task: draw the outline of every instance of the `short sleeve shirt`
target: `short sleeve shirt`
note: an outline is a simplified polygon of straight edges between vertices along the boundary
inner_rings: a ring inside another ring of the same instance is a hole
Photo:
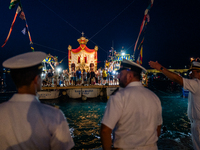
[[[153,92],[146,88],[139,82],[132,82],[123,89],[120,90],[110,97],[102,120],[102,123],[114,131],[114,147],[121,148],[134,148],[154,144],[158,141],[157,132],[157,127],[162,124],[162,112],[161,103],[159,99]]]
[[[189,90],[188,101],[188,116],[190,120],[200,120],[200,80],[196,79],[189,79],[183,78],[183,88]]]
[[[57,150],[67,150],[71,149],[74,145],[74,143],[70,133],[67,121],[62,112],[58,109],[48,105],[40,103],[38,99],[34,95],[26,94],[16,94],[8,101],[0,104],[0,121],[1,119],[0,128],[0,149],[25,149],[23,150],[31,149],[48,150],[46,149]]]

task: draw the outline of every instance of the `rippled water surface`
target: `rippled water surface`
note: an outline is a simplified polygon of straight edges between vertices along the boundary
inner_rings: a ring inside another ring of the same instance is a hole
[[[72,149],[90,149],[102,147],[101,146],[99,130],[100,131],[101,120],[103,116],[106,105],[106,100],[103,101],[99,99],[92,99],[85,101],[63,98],[63,96],[61,99],[41,101],[48,104],[55,104],[60,106],[60,108],[64,113],[67,118],[69,125],[71,133],[75,143],[75,147]],[[192,150],[192,146],[190,134],[190,125],[187,114],[187,102],[188,104],[187,98],[182,98],[181,94],[177,94],[171,93],[172,94],[167,94],[163,92],[158,92],[157,90],[153,90],[159,97],[161,101],[162,106],[163,124],[166,128],[166,131],[162,133],[158,142],[158,146],[159,150],[181,150],[183,149],[188,150]],[[0,102],[7,101],[13,94],[0,94]],[[7,83],[8,87],[14,87],[8,84]]]
[[[72,136],[76,144],[76,148],[92,148],[99,147],[101,146],[99,134],[100,124],[105,108],[106,104],[105,102],[91,102],[93,101],[87,102],[82,102],[75,100],[71,100],[73,101],[63,103],[59,103],[61,109],[67,117],[68,122],[70,127],[73,132]]]
[[[100,123],[103,116],[106,105],[106,102],[101,102],[97,100],[93,99],[88,101],[69,100],[65,102],[57,103],[66,116],[70,126],[72,135],[76,144],[75,149],[83,148],[87,149],[92,148],[97,148],[101,146],[99,134],[100,127]],[[184,143],[189,150],[191,147],[190,129],[190,125],[189,121],[187,117],[187,99],[181,97],[171,96],[165,97],[159,96],[161,100],[163,112],[163,124],[168,130],[162,134],[160,138],[163,139],[173,139],[177,142],[181,142],[186,139],[189,143]]]

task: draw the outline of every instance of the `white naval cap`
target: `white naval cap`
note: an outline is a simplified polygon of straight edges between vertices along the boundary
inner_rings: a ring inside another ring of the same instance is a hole
[[[196,70],[200,70],[200,62],[198,61],[193,61],[191,65],[191,66],[188,71]]]
[[[123,70],[128,69],[133,71],[142,72],[146,73],[147,71],[145,68],[138,64],[134,62],[129,60],[123,59],[123,61],[121,61],[120,70],[119,71]]]
[[[33,52],[29,52],[15,56],[8,59],[4,61],[2,65],[3,65],[3,67],[11,69],[20,69],[32,67],[38,65],[46,58],[47,54],[43,52],[37,51]]]

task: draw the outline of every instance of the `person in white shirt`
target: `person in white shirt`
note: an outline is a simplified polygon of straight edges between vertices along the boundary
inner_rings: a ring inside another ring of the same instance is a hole
[[[189,70],[189,71],[193,72],[190,75],[191,79],[184,78],[170,71],[157,62],[151,61],[149,63],[150,67],[151,67],[162,72],[164,75],[174,82],[176,82],[182,86],[184,87],[182,88],[189,90],[188,101],[188,118],[190,119],[191,123],[191,130],[192,136],[193,146],[195,150],[200,150],[200,107],[200,62],[197,58],[195,61],[193,61]]]
[[[30,52],[15,56],[3,62],[3,66],[6,68],[10,68],[10,73],[13,80],[17,88],[17,93],[13,95],[9,101],[0,104],[0,121],[1,119],[0,128],[0,149],[5,150],[12,150],[10,149],[19,150],[37,150],[35,149],[44,150],[67,150],[71,149],[74,145],[73,139],[70,134],[69,127],[66,119],[62,111],[58,109],[48,105],[40,103],[37,97],[37,91],[41,91],[41,73],[43,67],[41,63],[45,58],[46,54],[42,52]]]
[[[142,85],[140,80],[142,71],[146,72],[146,69],[139,65],[133,62],[124,59],[121,63],[121,67],[119,75],[119,84],[122,89],[111,95],[106,107],[106,108],[101,124],[101,129],[100,133],[102,145],[104,150],[118,149],[129,150],[135,149],[140,150],[157,150],[157,141],[161,131],[162,119],[162,110],[161,103],[159,99],[153,92],[146,88]],[[113,148],[112,145],[111,134],[113,130]]]
[[[65,86],[68,86],[69,85],[70,75],[67,69],[65,71],[64,77],[65,75]]]
[[[100,67],[98,70],[98,84],[101,85],[102,83],[102,71]]]

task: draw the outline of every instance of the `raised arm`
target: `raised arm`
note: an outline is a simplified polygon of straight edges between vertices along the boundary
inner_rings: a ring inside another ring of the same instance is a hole
[[[149,61],[149,63],[150,67],[160,71],[167,77],[174,82],[175,82],[181,85],[182,87],[183,85],[183,78],[177,74],[174,73],[165,68],[160,64],[156,61],[157,62],[151,61]]]

